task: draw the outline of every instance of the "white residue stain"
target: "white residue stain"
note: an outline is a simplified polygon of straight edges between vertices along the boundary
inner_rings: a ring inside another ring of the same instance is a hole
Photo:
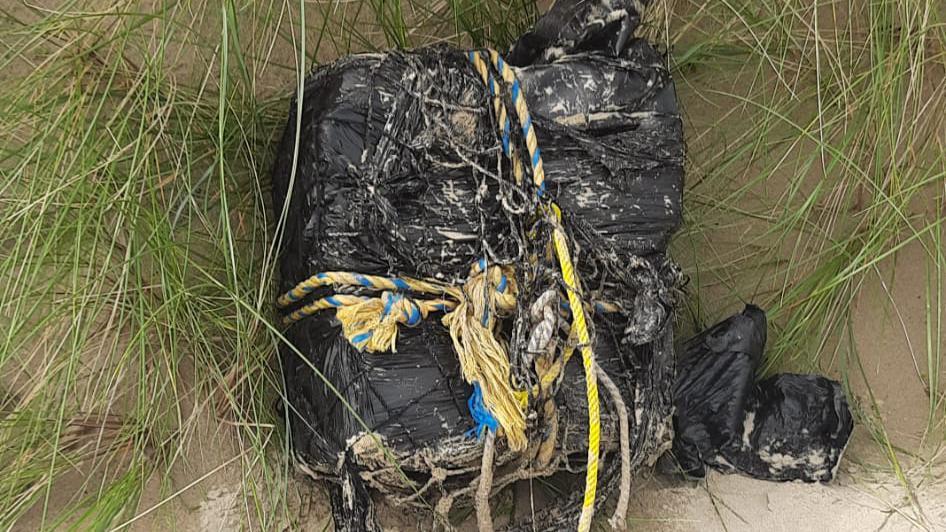
[[[560,101],[551,108],[550,112],[553,114],[563,114],[569,112],[565,105],[564,101]],[[556,118],[556,122],[560,119]]]
[[[583,208],[583,209],[592,207],[597,205],[597,199],[598,197],[596,191],[590,187],[582,187],[575,196],[576,201],[579,207]]]
[[[354,498],[353,487],[350,479],[346,476],[343,481],[342,486],[342,492],[344,503],[349,510],[354,509]]]
[[[581,113],[563,116],[558,116],[554,119],[557,123],[568,126],[582,126],[587,124],[588,115]],[[564,107],[561,103],[552,110],[555,111],[560,105],[561,107],[560,112],[566,112]]]
[[[458,205],[462,203],[461,198],[462,192],[457,189],[454,180],[444,180],[442,188],[442,195],[450,204]]]
[[[618,9],[613,11],[606,16],[605,20],[609,23],[620,20],[626,18],[628,14],[625,9]]]
[[[566,53],[565,47],[549,47],[544,54],[546,61],[552,62],[553,61],[564,56]]]
[[[746,415],[744,422],[743,436],[742,437],[743,445],[747,448],[751,448],[751,435],[754,429],[754,424],[755,412],[750,411]]]
[[[824,451],[821,449],[814,449],[808,454],[807,459],[808,463],[813,466],[820,466],[824,464],[826,459]]]
[[[798,467],[802,461],[801,459],[786,454],[778,453],[769,453],[767,447],[759,452],[760,459],[770,465],[770,469],[777,473],[782,470],[788,468],[793,468]]]

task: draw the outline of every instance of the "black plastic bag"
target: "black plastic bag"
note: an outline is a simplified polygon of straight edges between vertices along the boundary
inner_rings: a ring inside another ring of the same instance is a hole
[[[853,422],[844,393],[839,383],[817,375],[780,374],[756,382],[756,373],[760,365],[766,341],[766,319],[763,310],[750,305],[743,312],[715,325],[686,342],[679,361],[674,397],[675,406],[673,454],[682,471],[689,476],[703,477],[707,465],[724,472],[737,472],[760,479],[781,481],[800,480],[811,482],[832,480],[853,428]]]
[[[338,270],[380,275],[406,275],[460,284],[479,257],[528,271],[529,201],[513,183],[502,157],[489,92],[468,62],[467,52],[441,46],[414,51],[352,56],[313,71],[306,79],[297,151],[294,101],[273,171],[274,210],[288,209],[281,239],[280,275],[283,292],[316,272]],[[666,255],[667,242],[681,221],[684,145],[673,85],[663,57],[633,34],[639,20],[634,1],[561,1],[509,53],[529,105],[544,159],[550,194],[565,212],[564,224],[578,251],[576,261],[589,295],[618,304],[622,311],[594,316],[597,363],[617,384],[630,413],[632,466],[651,462],[669,446],[673,373],[672,316],[679,271]],[[467,404],[472,389],[463,379],[447,330],[433,317],[399,333],[396,353],[363,354],[348,344],[329,310],[293,324],[285,333],[293,346],[280,349],[291,441],[299,465],[312,476],[330,479],[336,530],[363,530],[377,527],[370,493],[380,493],[405,506],[429,510],[436,501],[460,492],[456,505],[471,504],[467,488],[478,473],[482,444],[466,434],[474,427]],[[577,360],[569,364],[555,398],[558,420],[557,459],[534,476],[582,468],[588,431],[583,373]],[[618,461],[615,405],[602,393],[602,471],[598,503],[605,502]],[[524,287],[518,311],[503,331],[518,380],[534,379],[524,364],[520,323],[546,287]],[[558,529],[575,521],[582,493],[576,489],[534,523],[520,523],[527,528]],[[496,488],[515,479],[521,460],[498,442]],[[552,430],[539,411],[530,413],[530,438],[543,439]]]

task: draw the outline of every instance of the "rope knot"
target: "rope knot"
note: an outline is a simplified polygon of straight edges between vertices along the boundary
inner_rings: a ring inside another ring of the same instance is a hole
[[[439,310],[445,306],[434,301],[416,301],[400,293],[388,291],[383,291],[380,298],[367,298],[355,304],[339,307],[336,312],[336,317],[342,326],[344,334],[351,344],[360,350],[376,353],[389,351],[396,352],[396,342],[399,323],[411,328],[418,325],[428,314],[431,310]]]

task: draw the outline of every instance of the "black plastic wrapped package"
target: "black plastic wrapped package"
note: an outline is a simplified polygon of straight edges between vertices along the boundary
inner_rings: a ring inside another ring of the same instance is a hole
[[[287,210],[281,234],[280,289],[284,291],[317,272],[336,270],[463,282],[472,263],[485,256],[491,263],[516,265],[517,273],[546,279],[530,257],[531,199],[513,180],[501,150],[489,92],[468,62],[467,52],[442,46],[411,51],[356,55],[314,70],[306,79],[300,117],[293,102],[272,175],[276,216]],[[630,412],[632,466],[651,462],[671,445],[672,316],[679,271],[666,254],[667,242],[681,222],[684,150],[681,121],[665,59],[646,42],[632,37],[639,18],[634,1],[561,1],[506,55],[523,87],[543,155],[549,193],[564,212],[564,225],[577,250],[575,259],[589,297],[618,304],[622,311],[594,315],[594,346],[598,365],[614,379]],[[299,466],[312,475],[330,480],[336,530],[364,530],[378,528],[371,494],[385,495],[391,503],[428,510],[454,493],[456,505],[470,505],[469,484],[478,474],[482,443],[466,434],[474,426],[467,404],[472,388],[464,381],[448,332],[437,316],[399,332],[396,353],[359,353],[343,336],[331,310],[290,325],[285,334],[292,345],[280,349],[291,441]],[[535,467],[522,465],[535,458],[512,453],[498,439],[495,490],[520,479],[583,468],[588,436],[583,369],[576,359],[569,364],[555,398],[558,418],[556,459]],[[517,310],[502,330],[517,381],[531,382],[520,329],[525,313],[548,286],[522,287]],[[615,405],[602,393],[602,473],[598,483],[600,505],[614,485],[618,445]],[[525,529],[557,529],[574,524],[582,493],[576,489],[534,523],[517,523]],[[528,417],[530,439],[542,440],[550,429],[536,412]]]

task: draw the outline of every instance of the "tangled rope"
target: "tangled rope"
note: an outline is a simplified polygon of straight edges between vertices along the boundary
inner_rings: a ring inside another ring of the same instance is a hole
[[[572,325],[583,360],[588,408],[589,430],[585,490],[578,530],[584,532],[590,530],[596,497],[600,435],[600,415],[594,355],[579,283],[571,258],[566,236],[561,224],[561,211],[553,202],[540,204],[540,210],[553,229],[552,242],[565,286],[572,318]],[[536,188],[536,195],[540,200],[544,198],[546,191],[544,166],[533,124],[521,85],[511,68],[495,50],[488,50],[490,63],[510,88],[510,97],[513,103],[528,152],[533,184]],[[511,122],[495,78],[490,72],[483,52],[470,51],[468,58],[492,94],[494,107],[501,135],[504,154],[513,161],[513,172],[517,183],[521,182],[522,165],[516,162],[519,157],[514,145],[510,142]]]

